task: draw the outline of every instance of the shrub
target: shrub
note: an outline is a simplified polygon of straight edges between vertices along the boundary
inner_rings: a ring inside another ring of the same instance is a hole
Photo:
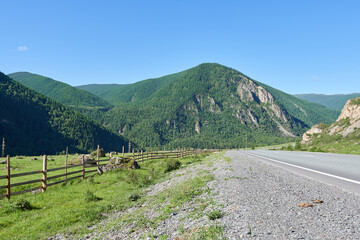
[[[182,163],[178,160],[176,159],[169,159],[165,161],[167,162],[166,163],[165,172],[169,172],[180,168],[181,164]]]
[[[129,201],[136,201],[142,197],[137,193],[132,193],[129,197]]]
[[[84,197],[86,202],[98,201],[102,199],[96,196],[95,195],[95,194],[88,190],[87,191],[85,195],[85,197]]]
[[[104,150],[105,149],[99,149],[99,157],[105,157],[106,156]],[[91,153],[90,155],[94,157],[97,157],[97,150],[96,150],[92,152]]]
[[[213,220],[221,218],[225,215],[224,214],[222,211],[218,210],[214,210],[214,211],[209,212],[206,214],[209,219],[209,220]]]
[[[19,199],[15,201],[11,204],[11,208],[14,210],[21,210],[23,211],[28,210],[32,210],[33,208],[30,203],[30,202],[23,198]]]

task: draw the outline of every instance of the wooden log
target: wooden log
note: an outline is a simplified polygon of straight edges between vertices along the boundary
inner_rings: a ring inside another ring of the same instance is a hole
[[[35,179],[37,180],[32,180],[16,183],[14,183],[10,185],[12,187],[24,185],[35,183],[40,182],[42,182],[42,179]]]
[[[15,195],[18,195],[33,191],[40,189],[42,189],[42,186],[40,186],[32,188],[17,192],[12,193],[13,197]]]
[[[84,170],[80,170],[72,172],[71,172],[66,175],[72,175],[78,173],[82,173],[83,171]],[[68,178],[68,180],[69,180],[69,179]]]
[[[43,167],[42,174],[43,172],[42,181],[42,192],[45,192],[46,190],[47,184],[46,186],[47,182],[47,157],[45,154],[43,157]]]
[[[12,174],[9,176],[12,178],[24,176],[38,174],[43,172],[40,170],[37,171],[26,172],[22,173]]]

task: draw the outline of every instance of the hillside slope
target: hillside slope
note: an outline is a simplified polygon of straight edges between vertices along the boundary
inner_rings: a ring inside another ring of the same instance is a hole
[[[348,100],[355,98],[360,96],[360,93],[355,93],[351,94],[337,94],[333,95],[315,94],[295,94],[296,97],[313,103],[317,103],[327,107],[328,108],[336,110],[341,111]]]
[[[62,82],[57,81],[50,78],[39,75],[26,72],[16,72],[8,75],[9,77],[31,89],[35,90],[35,91],[59,102],[67,106],[72,107],[76,109],[108,109],[113,106],[103,99],[95,95],[88,92],[71,86]]]
[[[121,147],[126,144],[124,138],[113,133],[82,115],[66,107],[61,104],[30,89],[13,80],[4,74],[0,72],[0,138],[5,137],[6,141],[6,154],[15,155],[21,154],[28,155],[53,154],[63,151],[68,146],[71,152],[86,152],[95,148],[98,143],[107,151],[117,149],[120,151]]]
[[[241,147],[252,144],[260,145],[278,143],[288,141],[292,138],[301,135],[312,123],[330,122],[336,119],[337,113],[320,105],[307,102],[255,81],[235,70],[218,64],[208,64],[200,65],[191,69],[157,79],[150,79],[134,84],[122,86],[121,92],[116,88],[112,90],[107,88],[108,94],[112,96],[119,94],[116,102],[110,102],[117,105],[101,117],[95,118],[104,125],[134,140],[143,146],[153,146],[168,145],[174,147],[184,146],[201,147]],[[93,87],[93,93],[99,94]],[[111,99],[103,95],[106,100]]]
[[[308,145],[312,148],[333,152],[346,153],[360,154],[359,143],[360,145],[360,97],[354,99],[348,100],[343,109],[339,117],[334,123],[326,125],[327,124],[319,124],[314,126],[309,130],[303,134],[302,143]]]
[[[187,71],[185,71],[169,75],[158,78],[144,80],[133,84],[119,85],[121,84],[94,84],[79,86],[77,88],[88,91],[108,101],[113,104],[117,105],[123,103],[136,102],[140,102],[145,100],[149,100],[151,96],[163,87],[179,79],[185,75]]]

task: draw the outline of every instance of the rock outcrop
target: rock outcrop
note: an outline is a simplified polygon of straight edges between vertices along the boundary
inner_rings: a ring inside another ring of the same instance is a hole
[[[320,137],[320,134],[325,134],[332,135],[339,134],[344,137],[350,134],[360,130],[360,97],[350,100],[348,100],[341,113],[337,120],[333,124],[329,125],[321,124],[316,125],[303,134],[302,143],[308,143],[312,141],[315,136]]]

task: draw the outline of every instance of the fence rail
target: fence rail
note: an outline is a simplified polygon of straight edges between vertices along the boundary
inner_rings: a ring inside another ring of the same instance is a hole
[[[81,160],[81,164],[76,164],[68,165],[68,152],[66,149],[66,156],[65,167],[60,167],[49,169],[47,167],[48,160],[46,155],[43,156],[43,169],[41,170],[25,172],[21,173],[11,174],[10,157],[8,154],[7,159],[7,175],[0,175],[0,180],[5,179],[8,183],[5,185],[0,185],[0,189],[6,189],[6,194],[0,194],[0,199],[6,197],[8,200],[12,196],[40,190],[43,192],[49,187],[58,184],[79,178],[83,179],[91,173],[96,173],[101,166],[105,166],[113,162],[112,165],[116,164],[111,152],[109,159],[99,160],[99,147],[98,145],[96,164],[91,165],[86,163],[83,156]],[[131,156],[125,157],[123,152],[121,157],[116,156],[119,160],[130,159],[142,163],[150,160],[166,158],[181,158],[189,156],[212,152],[217,150],[188,149],[184,148],[171,151],[143,152],[143,151],[135,153],[133,149]],[[33,175],[36,174],[41,174],[42,178],[15,183],[11,183],[11,179],[24,176]],[[21,191],[11,192],[12,188],[35,183],[41,183],[41,186],[32,187]],[[55,172],[65,170],[65,173],[63,172],[53,176],[48,176],[48,172]],[[68,170],[77,167],[82,169],[69,172]],[[91,170],[85,170],[94,167],[98,168]],[[51,180],[59,180],[54,182],[48,182]],[[81,173],[81,175],[73,176],[72,175]],[[108,162],[108,164],[104,163],[103,162]],[[103,164],[100,164],[101,161]],[[117,164],[119,164],[120,160]]]

